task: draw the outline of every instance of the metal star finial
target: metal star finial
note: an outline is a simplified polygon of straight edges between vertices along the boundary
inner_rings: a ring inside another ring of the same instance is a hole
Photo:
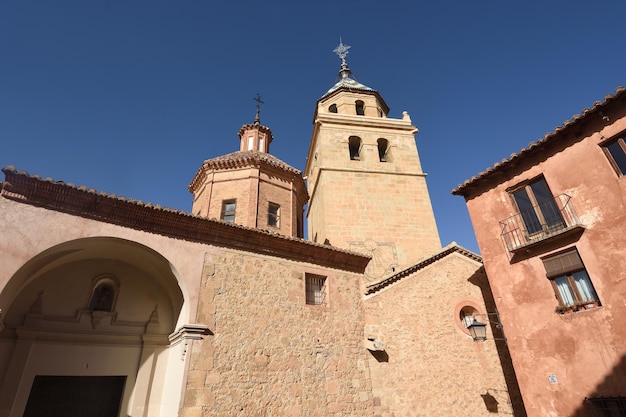
[[[347,65],[346,61],[346,57],[351,46],[342,44],[342,40],[340,36],[340,41],[339,45],[332,51],[334,52],[339,56],[342,61],[342,65]]]

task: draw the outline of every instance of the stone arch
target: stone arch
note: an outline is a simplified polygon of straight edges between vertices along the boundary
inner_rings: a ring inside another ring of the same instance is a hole
[[[365,115],[365,105],[364,101],[360,100],[356,100],[355,103],[355,110],[356,114],[361,116]]]
[[[170,344],[169,336],[188,321],[189,305],[181,278],[171,263],[161,254],[137,242],[111,237],[95,237],[69,241],[50,248],[27,261],[13,276],[0,294],[3,324],[0,328],[0,376],[0,415],[22,416],[28,405],[32,387],[52,377],[71,379],[81,387],[83,381],[97,382],[104,377],[122,378],[122,394],[118,395],[120,415],[163,415],[164,410],[176,414],[184,368],[183,361],[172,360],[178,353]],[[114,292],[115,302],[102,309],[95,309],[91,306],[94,289],[106,282]]]

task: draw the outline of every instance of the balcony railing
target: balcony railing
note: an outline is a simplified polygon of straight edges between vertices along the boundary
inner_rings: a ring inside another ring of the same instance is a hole
[[[583,226],[577,216],[571,201],[571,197],[565,194],[561,194],[536,206],[529,210],[517,214],[499,222],[501,227],[501,234],[508,250],[512,252],[517,250],[540,242],[553,236],[558,235],[572,229]]]

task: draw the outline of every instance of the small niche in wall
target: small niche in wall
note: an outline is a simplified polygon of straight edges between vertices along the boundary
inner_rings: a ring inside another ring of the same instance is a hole
[[[105,276],[103,277],[99,277],[94,280],[94,283],[88,306],[88,311],[95,311],[112,312],[115,304],[119,287],[119,284],[115,278],[111,276]]]

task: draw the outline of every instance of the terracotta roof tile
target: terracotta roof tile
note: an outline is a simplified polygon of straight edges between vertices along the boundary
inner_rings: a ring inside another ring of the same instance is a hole
[[[1,183],[0,196],[15,201],[134,229],[166,236],[209,244],[256,252],[362,273],[370,259],[366,255],[265,230],[252,228],[194,215],[182,210],[171,209],[157,204],[147,203],[73,184],[29,174],[12,166],[8,166],[2,169],[5,175],[5,181]]]
[[[251,150],[253,151],[240,151],[234,152],[214,158],[206,160],[203,165],[209,168],[216,169],[228,169],[251,165],[256,165],[260,163],[264,163],[290,172],[295,175],[301,175],[301,171],[291,166],[272,155],[267,153]]]
[[[452,242],[452,243],[433,255],[425,258],[413,265],[399,272],[376,283],[371,284],[366,287],[365,295],[368,296],[375,294],[387,287],[395,283],[400,281],[418,271],[453,253],[457,252],[473,260],[482,264],[482,258],[478,255]]]
[[[580,114],[574,115],[571,119],[566,121],[560,126],[555,127],[553,131],[545,134],[543,138],[529,144],[526,148],[522,148],[518,153],[512,153],[508,159],[504,159],[482,172],[459,185],[451,191],[453,195],[463,195],[466,189],[489,176],[495,172],[502,169],[512,162],[528,154],[542,148],[548,142],[555,138],[562,132],[591,115],[601,111],[609,103],[622,96],[626,96],[626,89],[623,87],[618,87],[613,95],[606,95],[603,102],[596,101],[591,108],[585,108]]]

